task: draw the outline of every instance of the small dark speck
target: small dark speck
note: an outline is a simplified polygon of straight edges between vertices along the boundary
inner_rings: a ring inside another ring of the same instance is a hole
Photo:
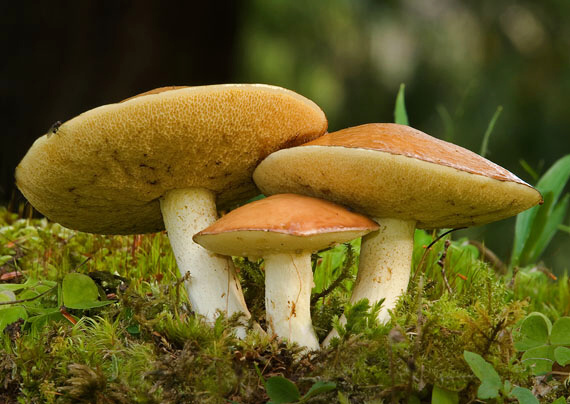
[[[143,157],[147,158],[145,157],[148,157],[148,155],[149,154],[145,153],[144,152]]]
[[[153,181],[149,181],[147,182],[151,185],[155,185],[160,181],[156,180],[151,180]]]
[[[228,177],[232,175],[230,172],[227,172],[223,174],[224,177]]]
[[[216,176],[208,176],[207,178],[211,180],[216,179]]]
[[[68,187],[68,192],[70,192],[70,193],[74,191],[76,188],[77,187],[70,187],[69,189]]]
[[[47,132],[48,138],[53,134],[57,133],[57,132],[62,124],[62,122],[60,121],[56,121],[55,123],[51,125]]]
[[[223,162],[220,161],[215,161],[215,165],[219,165]]]

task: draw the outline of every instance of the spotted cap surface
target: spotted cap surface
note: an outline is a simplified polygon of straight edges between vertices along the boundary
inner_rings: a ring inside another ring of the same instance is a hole
[[[16,169],[16,183],[24,195],[39,212],[69,228],[95,233],[112,234],[127,234],[159,231],[164,228],[158,199],[173,188],[203,187],[215,193],[219,207],[224,208],[254,196],[258,193],[251,179],[254,168],[268,154],[282,148],[302,144],[324,134],[327,126],[325,115],[315,103],[294,92],[274,86],[251,84],[229,84],[197,87],[167,87],[151,91],[115,104],[104,105],[86,112],[64,123],[55,130],[37,139]]]

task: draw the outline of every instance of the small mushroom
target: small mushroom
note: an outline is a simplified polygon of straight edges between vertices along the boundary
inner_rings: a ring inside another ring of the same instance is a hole
[[[358,276],[351,296],[352,303],[366,297],[372,303],[385,299],[379,318],[383,323],[389,319],[388,310],[393,309],[401,293],[406,290],[409,280],[415,228],[430,229],[475,226],[512,216],[543,201],[538,191],[505,169],[474,153],[458,146],[432,137],[411,127],[394,124],[367,124],[331,133],[301,146],[275,152],[267,157],[254,171],[254,180],[265,195],[292,192],[327,199],[353,208],[357,211],[371,216],[381,228],[363,238]]]
[[[212,322],[220,309],[230,315],[239,311],[249,315],[231,260],[212,254],[192,242],[193,234],[217,220],[217,208],[224,209],[246,200],[258,193],[251,179],[255,165],[268,154],[282,147],[297,145],[317,137],[325,132],[327,124],[324,114],[313,102],[291,91],[274,86],[229,84],[197,87],[169,87],[152,90],[119,103],[106,105],[88,111],[60,125],[57,129],[37,139],[16,169],[17,186],[36,209],[50,219],[72,229],[101,234],[134,234],[161,231],[166,227],[181,274],[191,273],[186,285],[193,310]]]
[[[235,256],[262,257],[265,263],[265,277],[266,293],[265,300],[267,324],[271,333],[312,350],[318,349],[319,344],[312,326],[310,314],[310,297],[313,281],[311,262],[311,253],[343,242],[352,240],[378,228],[377,224],[363,216],[349,211],[342,207],[327,201],[293,194],[280,194],[247,204],[231,212],[194,236],[195,241],[209,250],[217,253]]]

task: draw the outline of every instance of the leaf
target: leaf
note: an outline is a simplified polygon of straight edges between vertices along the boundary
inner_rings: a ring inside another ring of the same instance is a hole
[[[405,125],[409,125],[408,118],[405,105],[405,85],[403,82],[400,86],[399,91],[397,95],[395,107],[394,114],[395,123]]]
[[[0,290],[0,302],[7,302],[14,301],[16,300],[16,296],[13,291],[7,290],[3,290],[5,291]],[[6,308],[10,306],[8,305],[0,305],[0,310],[4,308]]]
[[[537,398],[533,395],[531,391],[525,388],[520,387],[516,386],[518,387],[514,387],[510,395],[510,396],[514,397],[522,404],[539,404],[539,402]]]
[[[550,243],[563,221],[567,213],[570,201],[570,194],[566,194],[562,199],[552,210],[547,218],[545,225],[542,232],[542,237],[538,238],[532,250],[528,254],[527,262],[536,262]]]
[[[452,391],[438,387],[439,386],[435,385],[432,391],[432,395],[431,402],[441,404],[457,404],[459,401],[459,397],[458,392]]]
[[[545,345],[539,347],[528,349],[523,355],[521,359],[522,362],[531,367],[531,370],[534,375],[541,375],[549,372],[552,370],[552,366],[554,362],[554,347],[549,345]]]
[[[565,366],[570,363],[570,348],[564,347],[556,347],[554,351],[554,357],[557,363],[561,365],[561,366]]]
[[[553,324],[551,332],[550,339],[551,344],[556,345],[570,345],[570,317],[561,317]]]
[[[69,273],[64,277],[62,285],[63,303],[66,307],[74,309],[89,309],[106,305],[112,303],[111,301],[98,301],[99,291],[95,282],[89,276],[78,273]]]
[[[279,376],[275,376],[266,380],[265,385],[267,394],[273,403],[279,404],[282,403],[291,403],[297,401],[301,398],[299,391],[297,387],[294,383],[287,379],[283,377]]]
[[[565,398],[564,397],[561,397],[557,398],[554,402],[553,400],[552,404],[566,404],[567,402]]]
[[[21,319],[27,320],[28,316],[24,307],[20,306],[3,306],[8,308],[0,309],[0,336],[6,326]]]
[[[565,198],[561,202],[563,207],[556,209],[558,201],[570,176],[570,154],[558,160],[541,178],[535,187],[543,194],[544,202],[543,206],[536,206],[518,215],[516,220],[513,250],[511,257],[512,265],[525,265],[529,263],[527,260],[531,257],[539,257],[537,246],[544,249],[548,243],[545,239],[551,238],[552,225],[547,225],[549,217],[556,221],[565,209],[564,205],[568,203]],[[537,216],[540,211],[540,217],[537,221]],[[536,251],[532,255],[531,251]]]
[[[304,396],[301,398],[304,400],[308,400],[308,399],[320,394],[328,392],[334,390],[336,387],[336,383],[332,382],[327,382],[319,381],[315,383],[314,383]]]
[[[475,353],[464,350],[464,358],[474,373],[482,383],[479,388],[477,396],[481,399],[493,398],[498,396],[499,392],[503,385],[498,374],[492,365],[484,360],[481,356]]]
[[[517,334],[515,344],[515,348],[520,351],[524,351],[546,344],[548,340],[549,330],[549,320],[544,315],[537,313],[532,313],[524,319],[522,323],[519,331]]]

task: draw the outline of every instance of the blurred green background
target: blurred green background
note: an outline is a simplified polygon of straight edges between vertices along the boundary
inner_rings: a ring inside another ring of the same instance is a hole
[[[406,101],[411,125],[427,133],[478,152],[487,126],[498,106],[504,107],[492,134],[487,157],[532,184],[557,159],[570,152],[570,7],[568,0],[512,1],[404,0],[400,1],[342,0],[317,1],[253,0],[210,5],[172,2],[162,4],[146,1],[59,2],[2,5],[2,30],[8,57],[1,68],[2,102],[7,130],[2,136],[0,159],[0,199],[6,202],[13,196],[13,169],[34,139],[42,134],[55,120],[65,120],[87,109],[163,85],[189,85],[228,82],[259,82],[284,86],[315,100],[327,114],[330,131],[364,123],[393,121],[394,100],[400,83],[406,83]],[[492,225],[471,229],[461,233],[484,242],[506,261],[512,245],[514,218]],[[544,256],[544,263],[558,273],[570,267],[570,236],[560,232]],[[523,168],[523,159],[534,173]]]

